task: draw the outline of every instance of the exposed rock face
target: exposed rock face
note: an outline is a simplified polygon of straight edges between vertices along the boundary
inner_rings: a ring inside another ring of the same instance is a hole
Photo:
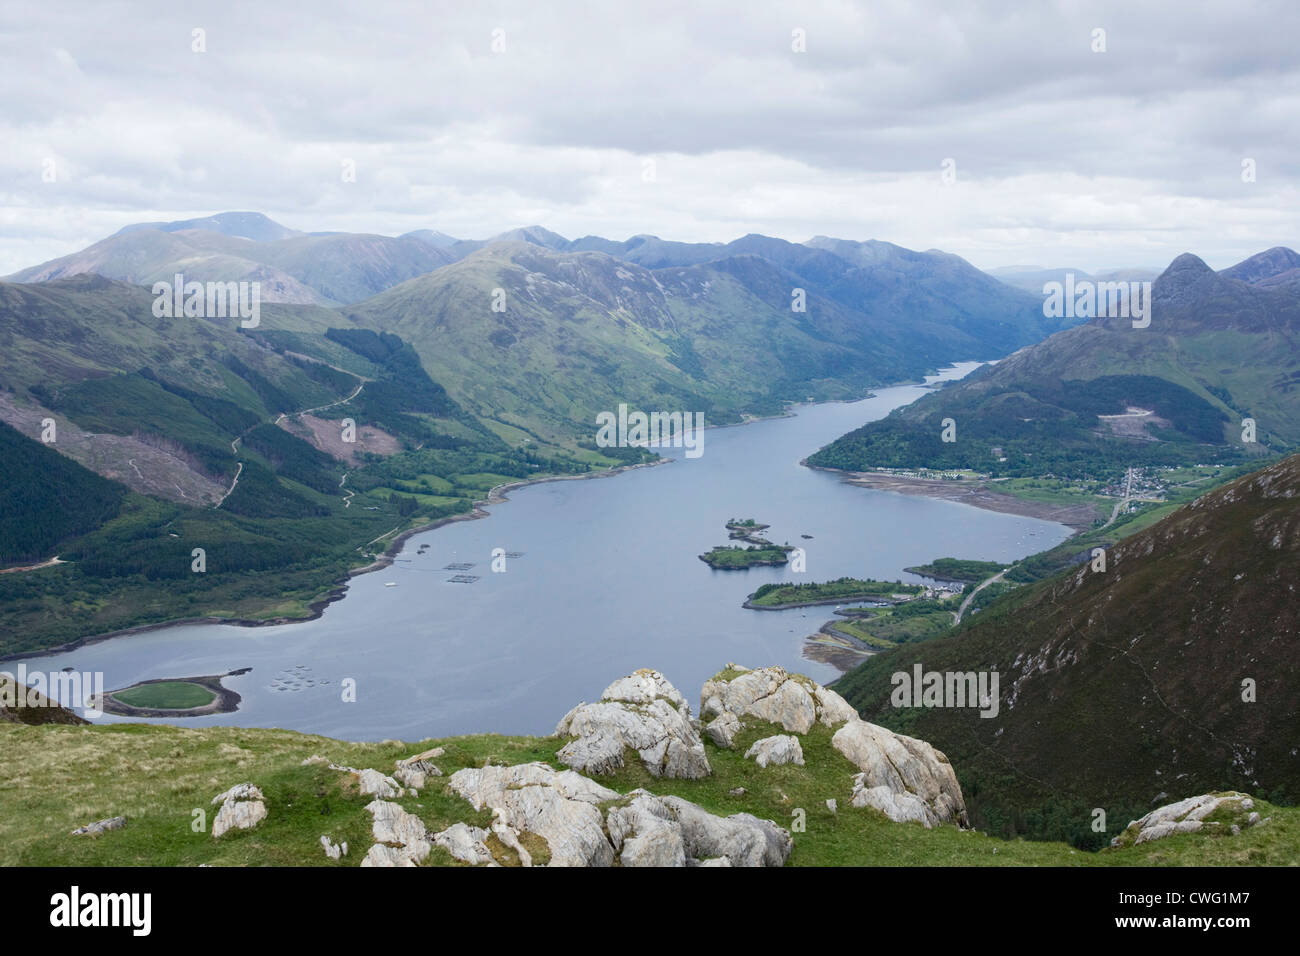
[[[104,832],[123,828],[126,823],[126,819],[123,815],[99,821],[80,827],[71,831],[71,835],[88,836],[98,836]]]
[[[358,772],[359,790],[362,795],[374,796],[383,799],[389,799],[404,796],[404,790],[395,779],[374,769],[363,769]]]
[[[525,832],[542,837],[550,847],[550,866],[609,866],[616,861],[624,866],[685,866],[722,857],[732,866],[782,866],[794,845],[789,833],[772,822],[744,814],[721,818],[688,801],[637,790],[624,797],[572,771],[556,771],[541,762],[513,767],[490,767],[460,770],[448,779],[448,786],[478,809],[490,806],[494,813],[493,831],[507,846],[514,846],[523,863],[531,858],[517,838]],[[483,843],[488,833],[458,824],[432,838],[459,859],[486,863],[492,858]],[[600,804],[618,801],[602,820]]]
[[[361,866],[397,866],[416,865],[430,854],[431,848],[423,822],[416,816],[407,812],[398,804],[382,800],[374,800],[365,808],[373,815],[372,833],[376,843],[367,854]]]
[[[327,857],[332,860],[338,861],[341,856],[346,856],[348,852],[348,844],[345,840],[340,844],[336,844],[331,841],[327,835],[320,836],[320,842]]]
[[[499,812],[498,819],[518,832],[530,832],[542,837],[550,845],[550,866],[609,866],[613,861],[613,849],[604,834],[600,803],[618,799],[620,795],[572,771],[557,772],[545,764],[537,762],[509,767],[468,768],[452,774],[448,781],[448,787],[478,810],[488,807]]]
[[[724,818],[713,815],[696,805],[677,796],[657,798],[676,820],[680,827],[684,849],[688,856],[701,861],[724,856],[730,866],[783,866],[793,846],[793,841],[789,833],[772,822],[743,813]]]
[[[1220,821],[1206,821],[1207,817],[1221,810],[1229,817],[1228,828],[1233,835],[1239,834],[1241,828],[1257,825],[1261,821],[1258,813],[1254,811],[1254,800],[1244,793],[1232,791],[1219,794],[1206,794],[1185,799],[1156,809],[1130,824],[1122,834],[1111,841],[1113,846],[1145,843],[1179,833],[1197,832],[1207,828],[1224,829],[1224,823]]]
[[[596,704],[580,704],[563,717],[556,729],[556,735],[577,738],[564,746],[557,755],[560,760],[576,770],[599,775],[614,772],[623,766],[625,747],[635,750],[651,774],[658,777],[702,778],[711,772],[700,737],[691,721],[689,707],[682,695],[657,671],[641,670],[611,684]]]
[[[489,835],[489,830],[470,826],[461,821],[436,834],[432,838],[434,844],[447,850],[450,855],[459,860],[475,865],[493,863],[493,858],[485,842]]]
[[[705,733],[717,746],[728,749],[733,748],[735,736],[743,729],[743,725],[737,716],[729,712],[725,712],[710,722],[705,727]]]
[[[817,721],[830,728],[858,717],[855,710],[836,693],[800,676],[792,676],[782,667],[774,666],[743,672],[729,680],[713,679],[705,683],[701,695],[701,717],[706,720],[730,713],[738,718],[751,717],[775,724],[795,733],[806,734]]]
[[[429,777],[442,776],[442,771],[431,761],[445,754],[445,747],[436,747],[396,762],[396,769],[393,777],[405,787],[415,790],[423,789]]]
[[[801,766],[805,764],[801,745],[797,737],[790,735],[777,735],[757,740],[744,755],[746,759],[754,758],[759,767],[764,768],[773,765],[792,763]]]
[[[688,861],[681,827],[671,810],[658,798],[641,789],[630,794],[632,801],[625,807],[612,808],[607,815],[607,824],[611,840],[623,866],[684,867]]]
[[[212,804],[222,804],[212,826],[212,837],[218,838],[232,829],[251,829],[268,816],[263,795],[259,788],[250,783],[244,783],[236,786],[214,798]]]
[[[963,798],[954,772],[945,755],[924,741],[898,734],[856,718],[844,724],[832,737],[832,744],[863,772],[853,777],[852,807],[875,807],[897,822],[917,821],[928,827],[951,822],[963,827],[969,826]]]

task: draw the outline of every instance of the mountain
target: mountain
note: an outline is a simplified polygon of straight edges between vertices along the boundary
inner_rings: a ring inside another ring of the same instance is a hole
[[[1065,283],[1067,275],[1073,275],[1076,281],[1108,282],[1121,281],[1128,282],[1154,281],[1159,271],[1136,268],[1111,270],[1092,274],[1082,269],[1066,268],[1047,268],[1029,265],[1017,265],[986,270],[988,274],[1006,284],[1033,294],[1042,298],[1044,285],[1051,282]]]
[[[188,281],[260,281],[263,302],[331,305],[358,301],[412,277],[426,273],[454,259],[446,249],[419,239],[345,233],[293,236],[259,241],[233,234],[224,217],[247,214],[223,214],[210,219],[223,227],[214,229],[192,225],[194,221],[169,225],[189,226],[181,231],[145,224],[128,228],[83,250],[19,272],[8,278],[12,282],[35,283],[89,273],[142,285],[172,281],[175,274],[183,273]]]
[[[1180,255],[1153,284],[1149,327],[1135,329],[1132,317],[1098,318],[1058,333],[874,423],[852,432],[811,456],[810,464],[852,470],[888,467],[971,468],[996,475],[1094,476],[1135,464],[1163,465],[1235,459],[1294,446],[1300,439],[1300,372],[1296,356],[1300,325],[1300,297],[1283,289],[1262,288],[1214,271],[1193,254]],[[1256,443],[1244,443],[1242,419],[1256,420]],[[953,421],[956,441],[942,442],[945,418]]]
[[[939,322],[902,323],[896,315],[866,314],[810,290],[803,313],[791,310],[792,291],[808,283],[766,258],[744,253],[698,265],[650,270],[603,253],[558,252],[531,242],[500,243],[488,245],[458,262],[398,286],[344,311],[356,325],[396,333],[413,344],[430,374],[475,413],[557,436],[589,431],[596,413],[625,402],[647,409],[704,411],[709,422],[736,421],[741,413],[778,413],[784,401],[851,397],[876,384],[917,377],[927,369],[994,348]],[[492,311],[497,289],[503,311]],[[804,249],[808,260],[825,255]]]
[[[439,231],[426,229],[417,230],[403,234],[400,238],[413,238],[439,248],[448,248],[454,246],[459,240]]]
[[[1293,456],[1219,488],[1110,548],[1101,571],[1091,561],[1002,598],[949,636],[881,653],[838,681],[835,688],[869,719],[930,741],[947,754],[957,771],[976,827],[1057,839],[1069,832],[1086,838],[1094,808],[1103,808],[1111,822],[1130,819],[1152,807],[1201,792],[1242,787],[1288,804],[1300,797],[1300,771],[1293,730],[1300,718],[1300,702],[1294,692],[1300,676],[1300,607],[1293,586],[1300,572],[1300,456]],[[1000,707],[990,719],[967,707],[892,707],[892,674],[913,672],[918,663],[924,672],[998,672]]]
[[[298,231],[284,226],[257,212],[226,212],[207,217],[167,222],[152,222],[132,224],[122,228],[116,235],[148,229],[166,232],[177,232],[197,230],[213,232],[227,236],[247,239],[260,242],[283,239],[303,235]]]
[[[1222,271],[1221,275],[1264,288],[1276,288],[1300,290],[1300,254],[1286,247],[1273,247]]]

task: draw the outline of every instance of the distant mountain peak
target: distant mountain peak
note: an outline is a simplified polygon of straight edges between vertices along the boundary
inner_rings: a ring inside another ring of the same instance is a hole
[[[493,237],[490,241],[494,242],[503,241],[523,241],[555,250],[562,250],[569,245],[569,241],[564,237],[539,225],[536,224],[507,231]]]
[[[232,237],[243,238],[258,242],[271,241],[298,236],[302,233],[279,224],[260,212],[246,211],[228,211],[200,218],[167,222],[150,222],[131,224],[120,229],[116,236],[144,229],[152,229],[164,232],[177,232],[193,230],[209,231]]]
[[[1282,275],[1300,267],[1300,254],[1287,247],[1276,246],[1252,256],[1233,266],[1223,270],[1222,275],[1254,284]]]

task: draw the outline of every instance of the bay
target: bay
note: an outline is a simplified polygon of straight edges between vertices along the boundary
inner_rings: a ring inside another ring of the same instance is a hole
[[[845,576],[920,581],[902,568],[945,556],[1006,562],[1050,547],[1070,536],[1066,526],[940,500],[862,489],[798,463],[822,445],[923,395],[927,386],[899,384],[858,402],[803,406],[788,417],[707,430],[700,458],[686,458],[683,449],[662,450],[673,462],[602,479],[540,483],[509,492],[509,500],[489,506],[488,519],[455,523],[410,538],[392,567],[353,578],[345,596],[312,622],[270,627],[182,625],[121,637],[25,662],[29,671],[101,671],[108,689],[147,679],[252,671],[224,682],[244,698],[236,713],[165,721],[185,726],[217,724],[287,728],[355,740],[422,738],[474,732],[545,734],[580,700],[596,700],[606,684],[642,666],[661,670],[696,707],[701,683],[732,660],[750,667],[778,664],[825,682],[838,675],[832,667],[802,658],[803,641],[830,616],[830,607],[764,613],[741,608],[747,595],[766,582],[824,580]],[[769,523],[768,539],[805,548],[807,573],[782,568],[714,571],[696,557],[715,545],[729,543],[723,524],[731,516]],[[926,381],[964,377],[978,364],[961,363]],[[510,552],[503,574],[490,570],[496,548]],[[344,680],[355,682],[355,702],[344,701]],[[478,577],[472,584],[449,581],[457,573]]]

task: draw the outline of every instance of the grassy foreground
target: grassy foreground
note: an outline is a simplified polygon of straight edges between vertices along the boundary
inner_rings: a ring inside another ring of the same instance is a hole
[[[318,765],[302,766],[302,759],[318,753],[339,764],[391,772],[395,760],[439,744],[447,750],[436,762],[447,776],[462,767],[544,761],[562,770],[554,755],[563,739],[482,735],[417,742],[350,743],[283,730],[226,728],[183,729],[162,725],[121,724],[108,726],[0,725],[0,865],[195,865],[356,866],[372,843],[366,798],[356,792],[355,777]],[[705,741],[714,776],[698,781],[652,779],[639,763],[600,781],[623,793],[640,785],[658,794],[677,794],[721,815],[747,811],[793,830],[795,845],[789,865],[1281,865],[1300,860],[1300,809],[1273,807],[1257,799],[1257,810],[1272,821],[1232,837],[1192,833],[1141,846],[1086,854],[1061,843],[1005,841],[948,826],[932,830],[891,822],[876,812],[847,806],[854,767],[830,745],[831,732],[820,725],[802,739],[806,766],[759,767],[741,756],[752,741],[775,731],[771,726],[754,726],[741,734],[736,751],[721,750]],[[203,810],[209,827],[214,816],[213,796],[240,782],[253,782],[264,791],[270,816],[253,831],[235,831],[218,840],[192,828],[196,810]],[[465,801],[444,791],[444,780],[434,780],[418,795],[397,801],[435,832],[459,820],[489,826],[491,811],[475,812]],[[73,828],[118,814],[128,817],[126,828],[93,838],[70,836]],[[318,841],[322,835],[351,844],[349,856],[336,863],[327,859]],[[494,837],[489,844],[502,863],[518,862]],[[427,865],[459,865],[436,846]],[[797,829],[798,809],[805,810],[806,830]],[[1130,821],[1116,819],[1109,824],[1116,834]],[[838,814],[826,808],[830,796],[839,800]]]

